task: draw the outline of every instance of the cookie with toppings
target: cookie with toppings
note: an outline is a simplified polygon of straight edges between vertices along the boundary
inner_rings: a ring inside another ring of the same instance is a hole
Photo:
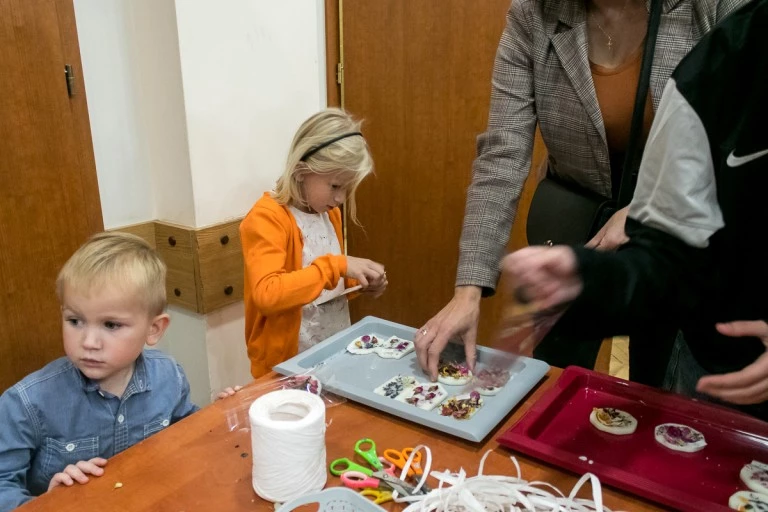
[[[700,432],[686,425],[673,423],[667,423],[656,426],[654,433],[655,438],[658,443],[672,450],[690,453],[702,450],[707,445],[704,435]]]
[[[350,353],[360,355],[373,353],[380,344],[380,340],[374,335],[364,335],[349,343],[346,350]]]
[[[743,491],[738,491],[731,496],[728,504],[731,509],[743,512],[768,512],[768,495],[755,492]]]
[[[768,465],[758,461],[752,461],[752,463],[745,465],[740,472],[740,477],[743,483],[752,491],[768,495]]]
[[[438,367],[438,381],[447,385],[463,385],[469,383],[472,378],[472,373],[466,363],[460,363],[441,361]]]
[[[488,367],[480,370],[475,375],[474,381],[476,385],[476,389],[481,395],[488,396],[492,396],[498,394],[506,383],[510,378],[510,372],[506,369],[495,367]]]
[[[395,359],[399,359],[411,352],[415,349],[414,342],[409,340],[405,340],[392,335],[388,340],[379,343],[375,350],[378,355],[383,358]]]
[[[374,389],[374,393],[378,394],[378,395],[393,399],[408,389],[416,386],[416,378],[409,376],[397,375],[380,386]]]
[[[447,398],[448,394],[442,386],[438,383],[418,383],[413,387],[405,389],[400,395],[396,397],[396,400],[409,404],[428,411],[433,409]]]
[[[473,391],[468,394],[460,395],[449,398],[446,402],[441,405],[439,412],[442,416],[450,416],[459,420],[466,420],[471,418],[483,404],[483,400],[477,391]]]
[[[638,423],[635,417],[625,411],[619,409],[608,407],[594,407],[589,418],[594,427],[604,432],[615,435],[628,435],[635,432]]]

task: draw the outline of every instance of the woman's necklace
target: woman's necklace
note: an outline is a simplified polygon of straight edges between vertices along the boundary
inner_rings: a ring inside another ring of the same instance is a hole
[[[597,20],[593,11],[590,15],[592,19],[599,29],[605,36],[607,39],[607,46],[610,52],[613,53],[613,47],[614,43],[613,38],[602,26]],[[624,13],[629,2],[629,0],[625,0],[624,6],[622,8],[615,22],[616,23],[620,21],[623,17]]]

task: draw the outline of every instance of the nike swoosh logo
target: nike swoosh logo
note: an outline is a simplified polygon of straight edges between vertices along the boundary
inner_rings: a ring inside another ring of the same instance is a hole
[[[768,154],[768,149],[739,157],[735,156],[733,150],[728,156],[726,162],[729,167],[737,167],[745,164],[762,157]]]

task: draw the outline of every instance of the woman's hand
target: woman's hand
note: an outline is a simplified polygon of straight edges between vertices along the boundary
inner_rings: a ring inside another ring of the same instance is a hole
[[[361,285],[364,292],[370,285],[381,281],[385,276],[385,269],[383,265],[368,259],[347,256],[347,270],[345,277],[356,279]]]
[[[629,240],[625,232],[625,225],[629,207],[627,206],[615,212],[604,226],[600,230],[586,245],[587,248],[608,251],[615,250]]]
[[[456,288],[455,294],[451,301],[436,315],[427,322],[417,333],[414,340],[418,359],[420,366],[430,377],[433,381],[437,379],[438,362],[441,354],[450,339],[457,336],[461,338],[464,343],[466,362],[473,371],[476,358],[476,339],[480,308],[481,290],[478,286],[462,286]]]
[[[697,384],[697,391],[707,394],[722,400],[736,404],[756,404],[768,400],[768,351],[752,363],[739,371],[721,375],[714,375],[702,377]],[[768,349],[768,324],[764,321],[736,321],[734,322],[717,324],[716,328],[723,335],[734,337],[758,337]],[[733,344],[735,350],[738,350],[737,341]]]

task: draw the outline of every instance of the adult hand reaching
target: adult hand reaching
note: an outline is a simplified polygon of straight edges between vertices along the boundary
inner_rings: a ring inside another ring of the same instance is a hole
[[[514,288],[515,295],[535,304],[537,309],[545,309],[571,301],[578,297],[584,287],[578,272],[576,254],[569,246],[539,247],[541,246],[523,248],[505,257],[502,261],[502,272]]]
[[[629,207],[627,206],[614,213],[608,221],[586,245],[587,248],[595,249],[605,251],[615,250],[629,240],[625,232],[625,226]]]
[[[697,384],[697,391],[708,394],[719,399],[736,404],[755,404],[768,400],[768,352],[766,352],[751,364],[739,371],[721,375],[714,375],[702,377]],[[734,337],[759,337],[768,350],[768,324],[764,321],[736,321],[734,322],[717,324],[716,328],[723,335]]]
[[[466,362],[472,370],[476,360],[476,340],[480,309],[481,289],[476,286],[461,286],[456,288],[454,296],[451,300],[442,310],[419,329],[414,340],[418,359],[420,365],[433,381],[437,379],[438,364],[440,355],[451,338],[458,337],[464,342]]]

